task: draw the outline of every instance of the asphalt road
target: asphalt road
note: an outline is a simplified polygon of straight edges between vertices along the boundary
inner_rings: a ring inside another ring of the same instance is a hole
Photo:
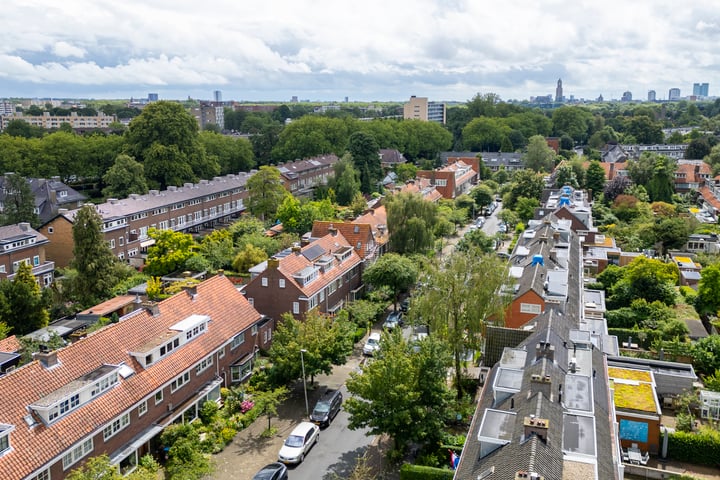
[[[348,478],[359,457],[363,455],[368,445],[373,441],[374,437],[365,435],[366,430],[351,430],[347,427],[349,419],[347,412],[342,408],[329,427],[322,430],[320,434],[320,440],[307,455],[303,463],[295,467],[291,466],[288,474],[289,480],[331,480]],[[341,389],[345,400],[349,395],[344,385]]]

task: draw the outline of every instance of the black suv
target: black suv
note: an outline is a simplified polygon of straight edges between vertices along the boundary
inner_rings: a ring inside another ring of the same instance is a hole
[[[343,400],[342,394],[340,390],[328,389],[317,402],[310,416],[310,420],[322,427],[326,427],[330,425],[331,420],[335,418],[341,407]]]

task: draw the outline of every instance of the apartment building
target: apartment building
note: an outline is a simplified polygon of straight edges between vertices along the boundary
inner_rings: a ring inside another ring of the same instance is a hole
[[[52,284],[54,277],[55,263],[47,259],[45,250],[49,243],[46,237],[30,227],[29,223],[23,223],[0,227],[0,279],[12,280],[21,264],[27,264],[32,266],[32,273],[39,285],[46,288]]]
[[[334,175],[334,166],[339,160],[337,156],[333,154],[327,154],[303,160],[299,160],[280,164],[276,167],[280,172],[283,183],[286,189],[293,195],[300,198],[311,198],[315,187],[327,184],[329,178]]]
[[[219,402],[221,388],[243,380],[251,374],[255,352],[270,342],[272,324],[260,315],[225,276],[217,276],[165,300],[134,311],[111,324],[59,350],[36,354],[33,361],[0,377],[0,392],[3,407],[0,411],[0,471],[6,480],[46,480],[63,478],[91,457],[106,453],[123,474],[132,471],[143,454],[156,451],[160,434],[169,424],[192,421],[205,401]]]
[[[331,232],[303,247],[296,246],[278,253],[266,261],[250,269],[251,279],[246,286],[244,292],[249,301],[259,312],[277,321],[285,313],[291,313],[296,319],[301,319],[311,310],[315,309],[322,313],[333,314],[342,308],[346,302],[353,301],[362,288],[361,271],[363,261],[355,249],[336,228]]]
[[[0,130],[4,130],[10,121],[15,120],[22,120],[32,125],[41,127],[45,129],[58,129],[64,123],[70,124],[73,129],[78,130],[83,130],[102,129],[109,128],[111,124],[117,121],[116,115],[107,115],[101,112],[94,116],[83,116],[73,112],[68,116],[52,116],[49,111],[42,114],[44,115],[36,116],[25,115],[19,112],[15,112],[11,114],[0,116]]]
[[[143,263],[141,255],[155,241],[147,235],[150,228],[162,230],[170,229],[182,232],[198,232],[204,229],[210,229],[222,224],[229,224],[245,210],[244,201],[247,197],[246,184],[248,178],[253,172],[216,177],[211,180],[202,180],[196,184],[188,183],[180,187],[171,186],[165,191],[152,190],[146,195],[131,194],[127,199],[111,199],[95,207],[102,218],[105,238],[114,254],[119,258],[140,267]],[[47,255],[60,267],[66,267],[72,258],[73,243],[72,234],[72,225],[79,209],[69,211],[61,211],[57,216],[40,227],[39,231],[49,239],[50,243],[46,248]]]
[[[428,101],[428,97],[421,97],[411,96],[410,100],[403,105],[403,118],[410,120],[432,121],[444,124],[446,123],[446,107],[445,103]]]

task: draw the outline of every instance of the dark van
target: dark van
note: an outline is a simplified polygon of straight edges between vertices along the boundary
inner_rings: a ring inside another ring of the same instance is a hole
[[[339,389],[328,389],[317,402],[310,416],[310,420],[322,427],[326,427],[330,425],[331,420],[335,418],[341,407],[343,400],[343,396]]]

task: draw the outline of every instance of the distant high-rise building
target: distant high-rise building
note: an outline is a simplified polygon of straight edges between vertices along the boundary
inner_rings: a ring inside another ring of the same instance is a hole
[[[222,92],[219,90],[215,90],[214,93],[214,101],[220,103],[218,102],[222,102]]]
[[[403,113],[403,117],[406,119],[414,119],[426,121],[432,121],[445,124],[446,120],[446,107],[444,103],[438,102],[429,102],[427,97],[421,97],[411,96],[410,101],[404,104]]]
[[[671,88],[669,89],[668,100],[671,101],[676,101],[680,99],[681,93],[680,89],[678,88]]]
[[[626,91],[622,94],[621,101],[627,102],[632,101],[632,94],[630,91]]]
[[[693,95],[695,96],[706,97],[708,96],[709,88],[709,84],[707,83],[694,83],[693,86]]]
[[[656,91],[654,90],[649,90],[647,96],[647,101],[650,102],[655,102],[656,100]]]
[[[159,97],[157,93],[149,93],[148,96],[148,102],[154,102],[158,101]]]
[[[563,94],[562,80],[558,78],[557,84],[555,98],[555,102],[563,102],[564,99]]]

